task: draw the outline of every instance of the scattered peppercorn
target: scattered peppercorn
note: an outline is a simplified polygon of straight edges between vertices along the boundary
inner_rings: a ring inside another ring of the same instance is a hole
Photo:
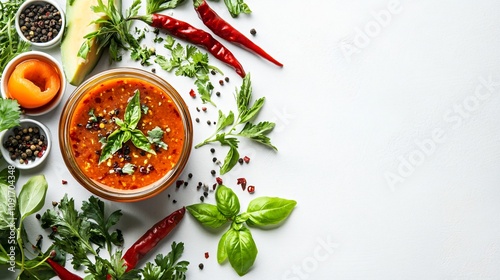
[[[152,73],[156,73],[156,69],[154,68],[151,69]]]
[[[207,111],[207,107],[202,107],[202,111],[205,112]]]
[[[6,141],[4,141],[3,146],[8,150],[10,158],[14,161],[18,159],[21,164],[28,164],[29,162],[41,157],[44,155],[47,148],[47,143],[45,135],[41,134],[39,127],[30,127],[26,128],[14,128],[12,131],[13,135],[8,136]]]
[[[208,191],[204,191],[203,194],[203,195],[205,198],[208,197]]]
[[[178,202],[174,199],[172,202],[175,204]]]
[[[37,220],[40,220],[41,218],[41,216],[38,212],[35,216]]]
[[[200,112],[200,110],[197,106],[196,108],[197,112]]]
[[[176,183],[176,188],[180,188],[180,186],[184,184],[184,181],[182,180],[177,180]]]
[[[197,118],[194,120],[198,123],[201,121],[199,120],[201,119]]]
[[[211,170],[211,174],[214,175],[216,174],[216,171],[215,170]]]
[[[243,158],[239,158],[238,161],[241,165],[244,161]]]
[[[224,81],[225,79],[225,82],[229,82],[229,77],[225,77]]]
[[[211,125],[211,121],[209,120],[207,120],[207,124],[210,125]]]
[[[193,176],[193,174],[191,173],[190,174],[189,172],[188,177],[190,180]]]
[[[219,98],[221,94],[218,90],[216,93],[217,98],[218,96]]]
[[[223,80],[219,80],[219,83],[222,87],[224,85],[224,81]]]
[[[198,266],[200,270],[203,270],[204,266],[203,262],[202,264],[201,262]]]
[[[215,163],[217,160],[217,158],[215,157],[213,157],[212,161]]]
[[[204,196],[200,196],[200,201],[203,202],[204,202],[205,197]]]
[[[253,27],[250,31],[250,34],[254,36],[255,36],[257,32],[256,31]]]
[[[58,202],[54,201],[52,203],[53,208],[54,206],[55,208],[58,204]]]
[[[192,88],[189,93],[189,95],[193,98],[197,97],[196,96],[195,92]]]
[[[215,153],[215,149],[213,148],[211,148],[210,151],[211,153]]]

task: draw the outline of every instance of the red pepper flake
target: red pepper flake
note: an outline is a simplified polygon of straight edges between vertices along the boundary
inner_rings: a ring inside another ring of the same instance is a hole
[[[204,255],[207,260],[209,257],[209,252],[205,252]]]
[[[237,180],[237,184],[240,185],[241,185],[243,191],[245,191],[247,182],[245,178],[238,178]]]
[[[192,88],[189,93],[189,95],[193,98],[197,97],[196,96],[195,92]]]
[[[202,111],[205,112],[207,111],[207,107],[202,107]]]
[[[62,180],[62,184],[65,185],[68,183],[66,180]]]
[[[247,156],[246,156],[243,158],[244,162],[248,164],[250,162],[250,158]]]
[[[248,187],[248,191],[251,195],[252,194],[255,192],[255,187],[252,185]]]
[[[217,184],[222,185],[223,183],[223,182],[222,178],[218,177],[216,179]]]

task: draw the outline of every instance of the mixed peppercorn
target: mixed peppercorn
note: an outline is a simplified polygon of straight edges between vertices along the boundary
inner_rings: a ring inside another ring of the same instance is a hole
[[[21,128],[14,128],[13,130],[14,134],[7,137],[7,140],[3,144],[4,148],[9,152],[10,159],[14,161],[18,160],[22,164],[27,164],[32,161],[43,156],[47,148],[47,140],[45,135],[41,134],[40,129],[34,125],[29,127]]]
[[[28,41],[36,43],[42,43],[49,42],[57,36],[61,30],[62,24],[61,13],[53,4],[36,2],[29,5],[20,13],[19,20],[19,26],[24,36]]]

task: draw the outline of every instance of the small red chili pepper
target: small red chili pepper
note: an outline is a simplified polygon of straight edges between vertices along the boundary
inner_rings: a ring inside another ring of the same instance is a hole
[[[205,252],[204,255],[207,260],[209,257],[209,252]]]
[[[62,280],[82,280],[82,278],[74,274],[69,271],[64,267],[50,258],[49,258],[47,259],[46,260],[47,264],[49,264],[53,270],[59,277]]]
[[[134,269],[139,261],[143,257],[150,251],[164,238],[171,232],[182,219],[185,213],[185,207],[175,211],[168,216],[158,222],[153,226],[141,237],[129,248],[122,258],[124,262],[127,267],[126,271]]]
[[[178,20],[169,16],[161,14],[153,14],[149,15],[133,17],[129,19],[137,19],[143,21],[153,27],[164,30],[171,35],[189,42],[204,48],[221,61],[232,67],[241,78],[245,77],[245,71],[237,59],[223,44],[218,41],[209,33],[203,30],[196,28],[188,23],[183,21]]]
[[[237,44],[257,54],[275,64],[280,67],[283,67],[283,64],[279,62],[267,53],[261,48],[236,29],[223,19],[213,10],[210,7],[205,0],[194,0],[194,6],[197,13],[199,17],[209,29],[217,35],[226,40]]]

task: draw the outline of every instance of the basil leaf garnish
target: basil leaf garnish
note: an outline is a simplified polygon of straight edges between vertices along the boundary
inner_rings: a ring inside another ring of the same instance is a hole
[[[255,199],[250,202],[247,210],[247,214],[249,214],[247,223],[250,225],[264,226],[277,224],[281,222],[288,217],[296,205],[297,203],[296,201],[273,197],[260,197]]]
[[[21,222],[28,216],[38,211],[43,207],[45,200],[46,193],[48,188],[48,183],[43,175],[38,175],[30,178],[22,188],[19,194],[18,199],[18,203],[19,211],[21,218]]]
[[[218,210],[226,217],[232,217],[238,214],[240,210],[240,205],[239,200],[235,193],[229,188],[223,185],[219,185],[216,190],[215,195]]]
[[[218,228],[227,223],[227,218],[219,212],[217,206],[209,204],[199,203],[201,204],[196,204],[188,206],[186,208],[190,214],[198,220],[201,224],[210,228]]]
[[[225,242],[225,249],[227,253],[228,258],[231,265],[237,273],[241,276],[245,275],[253,265],[257,256],[258,251],[256,245],[250,232],[248,228],[244,227],[239,230],[236,230],[232,228],[228,230]]]

